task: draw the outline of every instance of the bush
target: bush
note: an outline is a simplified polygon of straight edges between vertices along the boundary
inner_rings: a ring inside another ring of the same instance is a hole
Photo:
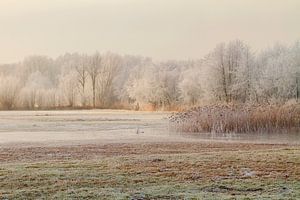
[[[288,103],[290,104],[278,105],[213,105],[193,108],[187,111],[175,114],[170,117],[170,124],[172,128],[178,131],[189,132],[204,132],[227,133],[232,133],[230,132],[239,133],[264,132],[277,132],[296,131],[300,130],[300,103]]]

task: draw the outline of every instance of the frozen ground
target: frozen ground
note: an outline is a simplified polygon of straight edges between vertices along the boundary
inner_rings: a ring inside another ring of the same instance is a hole
[[[69,111],[0,111],[0,146],[23,145],[58,145],[81,144],[106,143],[133,143],[156,142],[191,142],[201,140],[213,140],[257,142],[270,143],[286,143],[299,144],[300,140],[300,134],[292,134],[268,135],[264,134],[248,135],[239,135],[235,134],[223,135],[208,134],[194,135],[183,133],[175,133],[169,130],[168,117],[170,113],[164,112],[142,112],[115,110],[73,110]]]
[[[82,110],[78,111],[10,111],[0,112],[0,199],[151,199],[300,199],[300,162],[299,158],[300,146],[292,144],[300,142],[298,134],[265,135],[243,135],[231,134],[227,135],[203,134],[192,135],[183,133],[176,133],[169,130],[167,117],[170,113],[162,112],[144,112],[101,110]],[[253,144],[255,143],[272,143],[270,144]],[[272,144],[274,143],[290,143],[288,144]]]
[[[23,145],[41,144],[50,145],[88,143],[121,143],[161,141],[169,138],[167,113],[155,112],[141,112],[106,110],[78,110],[74,111],[4,111],[0,112],[0,145],[24,144]]]

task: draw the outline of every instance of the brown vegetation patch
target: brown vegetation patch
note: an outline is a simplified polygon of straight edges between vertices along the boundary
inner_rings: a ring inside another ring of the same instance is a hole
[[[88,145],[57,147],[5,148],[0,149],[0,196],[9,199],[34,199],[45,197],[52,199],[113,199],[117,196],[121,199],[180,199],[189,198],[204,199],[237,197],[242,198],[251,195],[264,195],[269,198],[278,195],[284,194],[286,198],[281,199],[297,199],[300,194],[297,190],[300,186],[300,147],[287,145],[248,144],[228,143],[147,143],[143,144],[122,144]]]
[[[194,153],[217,152],[238,151],[256,149],[256,150],[263,149],[269,149],[289,146],[287,145],[259,144],[225,143],[210,142],[204,143],[206,142],[188,143],[180,142],[178,143],[155,143],[133,144],[124,143],[120,144],[86,145],[63,146],[55,147],[10,147],[0,148],[0,162],[14,162],[18,161],[25,162],[49,160],[83,160],[92,159],[105,156],[117,156],[140,155],[163,154],[175,154]]]
[[[178,113],[170,117],[171,125],[177,130],[187,132],[204,132],[227,133],[233,132],[237,133],[272,132],[277,132],[298,131],[300,128],[300,106],[299,102],[294,104],[286,105],[266,105],[262,106],[248,105],[232,105],[228,104],[224,105],[217,105],[197,107],[184,112]]]

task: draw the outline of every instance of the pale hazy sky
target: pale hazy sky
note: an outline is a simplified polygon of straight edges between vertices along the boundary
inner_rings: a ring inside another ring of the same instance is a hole
[[[55,57],[66,52],[82,52],[91,53],[97,50],[102,51],[111,51],[123,54],[136,54],[148,56],[158,59],[179,59],[200,58],[213,48],[217,43],[238,38],[248,43],[256,50],[270,46],[274,42],[292,43],[300,38],[300,0],[0,0],[0,63],[14,62],[21,60],[27,55],[42,54]]]

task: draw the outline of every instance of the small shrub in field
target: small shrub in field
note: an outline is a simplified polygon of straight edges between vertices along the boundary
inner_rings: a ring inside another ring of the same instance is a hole
[[[232,132],[237,133],[266,132],[275,132],[296,131],[300,130],[300,104],[294,103],[295,104],[283,105],[261,105],[257,106],[251,105],[213,105],[193,108],[187,111],[175,114],[170,117],[170,126],[176,130],[186,132],[205,132],[228,133]]]

